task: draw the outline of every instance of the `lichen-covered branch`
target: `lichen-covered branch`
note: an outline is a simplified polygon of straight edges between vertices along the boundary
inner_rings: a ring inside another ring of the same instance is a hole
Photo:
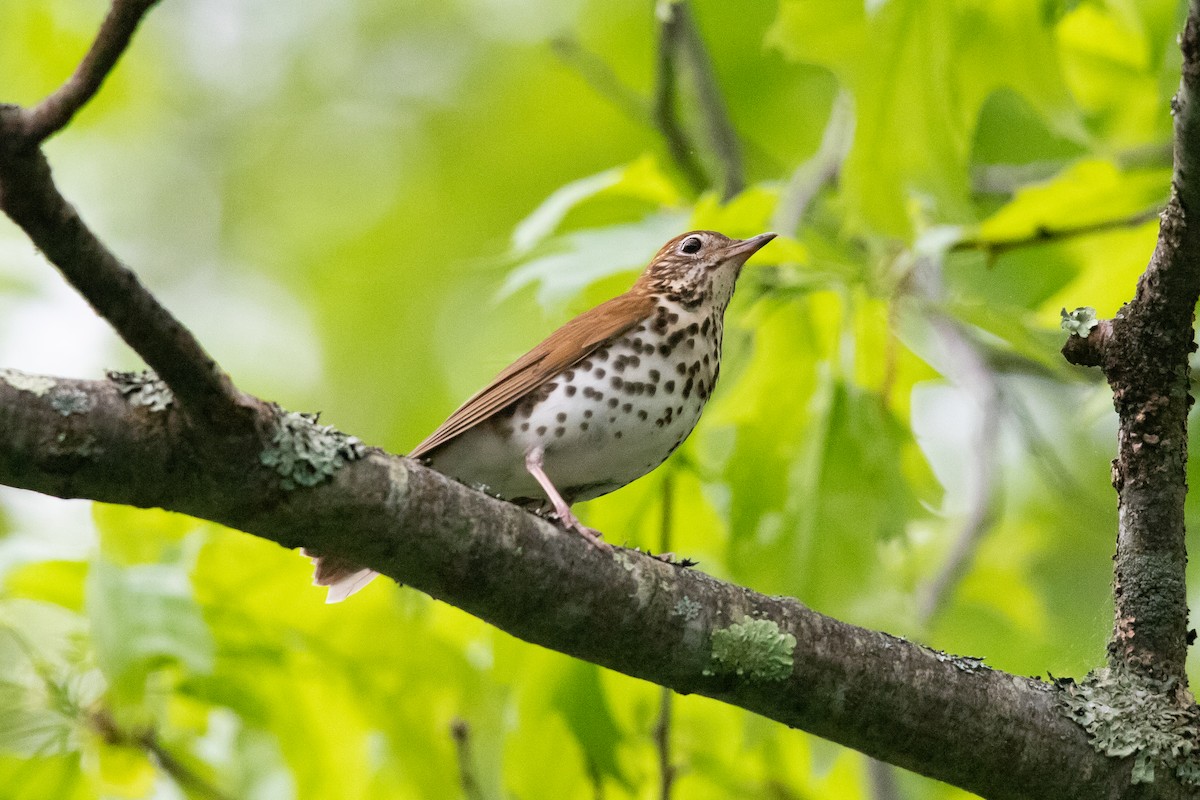
[[[474,614],[520,638],[686,693],[704,694],[990,797],[1118,798],[1128,788],[1130,764],[1092,751],[1084,731],[1059,710],[1056,690],[1038,681],[987,669],[978,660],[947,656],[907,641],[830,619],[789,598],[769,597],[633,551],[602,552],[529,513],[449,480],[409,460],[358,447],[354,457],[345,457],[350,439],[320,428],[304,440],[321,462],[337,461],[324,480],[286,488],[276,469],[260,463],[271,434],[233,451],[194,433],[171,403],[156,409],[155,392],[125,391],[129,382],[71,380],[3,371],[0,379],[0,483],[62,497],[81,497],[136,506],[157,506],[222,523],[290,547],[307,547],[354,561]],[[1181,797],[1179,785],[1164,779],[1146,796]],[[279,430],[277,413],[256,427]]]
[[[1062,352],[1073,363],[1102,368],[1112,389],[1119,421],[1117,458],[1113,462],[1113,483],[1119,498],[1119,520],[1114,579],[1115,623],[1109,646],[1109,665],[1186,686],[1187,610],[1185,577],[1186,555],[1184,519],[1186,484],[1188,389],[1188,357],[1194,349],[1193,312],[1200,294],[1200,227],[1193,220],[1200,211],[1200,111],[1197,107],[1200,78],[1200,26],[1197,1],[1193,0],[1180,42],[1183,55],[1181,84],[1174,100],[1175,164],[1170,201],[1162,213],[1158,243],[1133,297],[1112,320],[1096,321],[1064,315],[1072,331]]]

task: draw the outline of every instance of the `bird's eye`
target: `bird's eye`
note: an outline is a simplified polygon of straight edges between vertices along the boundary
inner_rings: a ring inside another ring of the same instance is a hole
[[[701,249],[702,243],[699,237],[692,236],[686,239],[681,246],[681,252],[688,254],[695,254]]]

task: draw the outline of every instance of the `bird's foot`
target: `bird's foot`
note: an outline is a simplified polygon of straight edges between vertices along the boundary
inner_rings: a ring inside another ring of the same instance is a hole
[[[582,535],[595,547],[604,552],[611,552],[613,548],[610,544],[603,540],[602,535],[599,531],[584,525],[568,510],[566,515],[556,515],[560,524],[565,528],[569,530],[574,530]]]

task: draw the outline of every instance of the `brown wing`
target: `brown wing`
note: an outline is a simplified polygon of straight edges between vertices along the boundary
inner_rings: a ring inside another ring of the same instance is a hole
[[[649,295],[631,292],[612,299],[572,319],[503,371],[489,384],[470,398],[431,434],[408,454],[412,459],[423,456],[485,420],[558,374],[585,358],[606,340],[621,335],[651,315],[655,307],[655,300]]]

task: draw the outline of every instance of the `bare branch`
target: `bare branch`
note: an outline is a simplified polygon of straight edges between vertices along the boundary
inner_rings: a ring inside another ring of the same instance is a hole
[[[989,164],[974,166],[971,171],[972,188],[975,193],[1010,195],[1028,185],[1052,178],[1077,159],[1058,159],[1031,162],[1023,164]],[[1121,170],[1133,170],[1170,167],[1172,162],[1172,146],[1170,142],[1159,144],[1143,145],[1114,152],[1107,157]]]
[[[471,742],[471,732],[469,723],[461,718],[457,718],[452,721],[450,728],[451,734],[454,741],[458,764],[460,783],[465,800],[484,800],[485,795],[476,777]]]
[[[794,171],[782,193],[774,214],[772,228],[790,235],[798,229],[812,201],[821,189],[835,179],[852,145],[855,123],[853,97],[843,89],[835,98],[817,151]]]
[[[923,628],[927,628],[944,607],[954,590],[967,572],[984,537],[994,524],[997,489],[997,473],[1001,412],[1000,392],[996,377],[965,330],[954,320],[938,315],[933,321],[933,326],[944,346],[955,371],[954,381],[961,389],[974,397],[978,408],[978,421],[970,447],[970,469],[966,517],[956,534],[951,551],[939,571],[921,590],[918,609],[918,618]]]
[[[90,49],[74,72],[60,88],[36,106],[24,112],[24,132],[31,146],[40,143],[66,126],[80,109],[93,98],[129,44],[135,31],[145,15],[159,0],[114,0]]]
[[[708,188],[710,181],[696,154],[695,148],[677,115],[678,76],[677,63],[685,23],[678,13],[678,3],[673,0],[661,0],[658,5],[658,43],[656,53],[656,79],[653,104],[653,117],[667,145],[668,153],[692,189],[698,193]]]
[[[740,193],[745,186],[741,147],[737,133],[732,123],[709,55],[693,16],[688,0],[675,0],[665,3],[668,15],[673,15],[681,53],[688,63],[695,85],[698,104],[711,146],[720,168],[720,192],[723,200],[728,200]]]
[[[586,49],[575,39],[568,37],[558,37],[551,42],[551,48],[557,57],[576,72],[590,87],[633,121],[654,129],[656,121],[645,98],[624,83],[603,59]]]
[[[990,239],[979,237],[965,238],[954,244],[953,251],[976,250],[984,251],[992,258],[1017,249],[1054,243],[1090,235],[1119,229],[1140,227],[1157,218],[1163,212],[1159,206],[1140,211],[1128,216],[1060,228],[1040,227],[1030,234],[1004,239]]]
[[[139,747],[152,756],[157,765],[182,789],[189,795],[212,800],[228,800],[228,796],[177,757],[163,745],[153,729],[132,731],[121,728],[106,709],[101,708],[90,712],[87,717],[90,727],[111,745]]]

